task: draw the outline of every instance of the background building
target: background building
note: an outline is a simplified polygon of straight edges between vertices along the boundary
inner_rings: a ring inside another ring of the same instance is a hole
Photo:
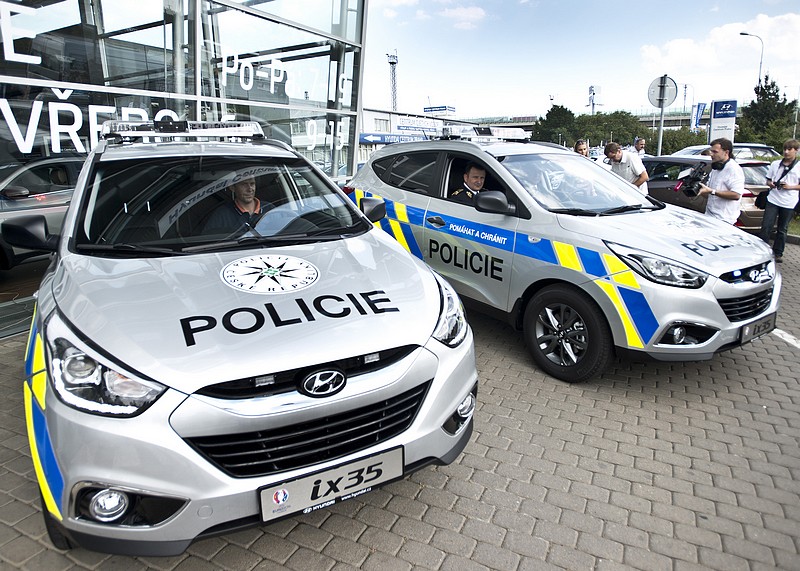
[[[139,120],[171,118],[197,120],[255,119],[263,124],[267,135],[284,140],[331,172],[352,168],[349,152],[355,143],[363,37],[364,0],[247,0],[138,0],[134,3],[111,0],[33,0],[16,3],[0,2],[1,39],[0,68],[0,168],[62,153],[85,153],[96,144],[101,123],[110,119]]]

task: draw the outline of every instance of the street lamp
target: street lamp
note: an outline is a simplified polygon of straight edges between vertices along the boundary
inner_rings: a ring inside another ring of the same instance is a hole
[[[758,87],[761,88],[761,73],[763,60],[764,44],[763,40],[757,35],[744,32],[740,32],[740,35],[745,36],[749,36],[756,37],[761,43],[761,55],[759,64],[758,81]]]

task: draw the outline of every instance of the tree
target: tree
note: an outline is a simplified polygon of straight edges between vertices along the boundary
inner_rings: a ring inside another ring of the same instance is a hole
[[[771,145],[776,148],[782,148],[783,142],[792,136],[792,127],[794,123],[794,112],[798,101],[787,101],[785,93],[781,99],[777,83],[766,74],[762,85],[755,87],[756,99],[742,109],[742,117],[738,125],[737,139],[742,141],[763,142]]]
[[[544,119],[540,119],[534,127],[532,139],[535,140],[549,142],[562,142],[570,145],[569,141],[574,141],[573,131],[575,119],[575,115],[568,108],[558,105],[553,105],[548,112]]]

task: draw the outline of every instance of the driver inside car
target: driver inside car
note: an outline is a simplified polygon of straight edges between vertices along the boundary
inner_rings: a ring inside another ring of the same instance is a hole
[[[232,200],[226,202],[215,209],[210,216],[204,228],[205,233],[231,233],[243,228],[252,228],[261,216],[261,215],[275,207],[271,202],[263,201],[256,197],[256,182],[254,177],[245,177],[229,185],[226,190],[231,193]]]

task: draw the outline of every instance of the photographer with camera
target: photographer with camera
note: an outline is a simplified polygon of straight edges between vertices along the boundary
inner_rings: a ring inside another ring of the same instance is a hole
[[[800,144],[797,139],[790,139],[783,144],[783,160],[775,161],[770,165],[767,175],[767,181],[769,188],[766,204],[759,237],[768,243],[772,229],[777,219],[777,231],[773,246],[776,262],[781,263],[789,224],[794,215],[795,207],[798,202],[798,190],[800,190],[800,167],[794,168],[797,163],[797,155]]]
[[[710,152],[711,160],[711,172],[707,184],[700,184],[699,196],[707,196],[705,214],[731,224],[735,223],[739,218],[741,197],[744,193],[745,176],[741,166],[732,159],[733,145],[729,139],[719,138],[711,142]]]

